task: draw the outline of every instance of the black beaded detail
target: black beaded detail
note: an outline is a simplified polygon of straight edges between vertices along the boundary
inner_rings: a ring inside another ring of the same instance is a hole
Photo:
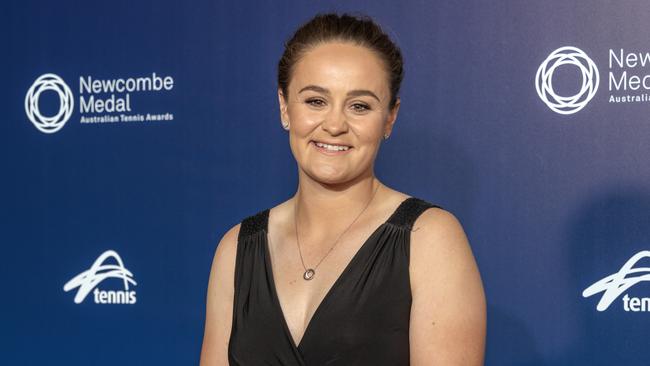
[[[266,209],[246,218],[241,222],[239,234],[240,238],[246,237],[261,231],[266,231],[267,229],[269,214],[270,209]]]
[[[412,226],[416,220],[426,209],[434,207],[441,208],[441,207],[415,197],[410,197],[403,201],[396,211],[391,216],[388,220],[389,223],[407,228],[408,230],[412,230]]]

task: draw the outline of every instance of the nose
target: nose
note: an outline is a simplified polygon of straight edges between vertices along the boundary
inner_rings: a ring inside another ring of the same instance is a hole
[[[345,114],[341,109],[337,108],[332,108],[326,115],[324,120],[321,125],[323,129],[329,133],[334,136],[347,132],[348,126]]]

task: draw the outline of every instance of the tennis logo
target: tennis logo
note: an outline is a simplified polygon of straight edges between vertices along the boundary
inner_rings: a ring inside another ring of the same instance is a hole
[[[107,250],[98,257],[89,269],[82,272],[70,280],[64,285],[63,290],[67,292],[77,288],[77,292],[74,298],[76,304],[83,302],[87,295],[92,291],[94,296],[94,302],[100,304],[136,304],[136,292],[129,289],[129,284],[133,285],[137,285],[131,272],[125,268],[122,260],[118,253],[112,250]],[[100,283],[109,278],[115,278],[123,281],[124,290],[110,291],[104,291],[97,288]],[[115,264],[106,264],[105,262],[110,258],[114,259]]]
[[[542,62],[537,71],[535,79],[536,89],[538,94],[541,99],[549,108],[557,113],[566,115],[575,113],[584,108],[587,104],[595,95],[599,85],[599,72],[594,62],[581,50],[575,47],[566,46],[559,48],[554,51]],[[553,76],[558,67],[565,65],[571,65],[579,68],[582,78],[580,89],[576,94],[566,96],[558,95],[553,86]]]
[[[606,310],[619,296],[638,283],[650,281],[650,267],[634,267],[638,262],[645,258],[650,258],[650,251],[645,250],[638,253],[633,256],[621,267],[619,271],[603,278],[590,286],[583,291],[582,295],[586,298],[602,292],[603,293],[597,305],[597,311],[601,312]],[[626,293],[622,299],[624,311],[641,312],[650,312],[650,298],[646,297],[641,298],[637,297],[631,297]]]
[[[67,84],[58,76],[54,74],[48,73],[37,78],[28,91],[25,98],[25,111],[29,119],[37,129],[44,133],[50,134],[59,131],[69,119],[72,114],[74,105],[74,99],[71,91]],[[54,116],[44,116],[39,109],[39,101],[41,94],[46,91],[53,91],[58,94],[59,100],[59,110]]]

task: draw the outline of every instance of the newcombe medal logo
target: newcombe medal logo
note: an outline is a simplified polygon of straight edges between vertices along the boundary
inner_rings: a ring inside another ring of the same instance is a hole
[[[73,115],[76,105],[79,124],[87,125],[107,125],[119,123],[139,124],[150,123],[163,123],[174,120],[174,114],[167,111],[151,111],[143,101],[147,98],[170,92],[174,89],[174,78],[170,75],[158,75],[155,71],[148,75],[125,77],[121,76],[99,79],[92,75],[78,76],[78,90],[74,93],[62,78],[52,73],[46,73],[37,78],[27,91],[24,103],[25,112],[28,118],[39,131],[48,134],[53,134],[61,130]],[[54,93],[58,98],[58,102],[54,99],[55,113],[42,113],[41,97],[43,93],[50,94]],[[168,104],[159,103],[161,109],[168,109]],[[73,101],[76,95],[78,102]]]
[[[72,115],[74,104],[74,99],[71,91],[67,84],[58,76],[54,74],[49,73],[41,76],[32,84],[27,93],[25,99],[25,111],[29,119],[37,129],[44,133],[50,134],[58,131],[62,128]],[[44,116],[39,109],[39,101],[41,94],[46,91],[52,91],[58,94],[59,100],[59,108],[57,113],[52,116]]]
[[[599,84],[599,72],[594,62],[588,57],[586,53],[575,47],[567,46],[559,48],[554,51],[542,62],[537,71],[535,79],[535,84],[537,93],[541,99],[549,108],[557,113],[565,115],[572,114],[577,112],[584,108],[597,92]],[[559,95],[554,88],[553,81],[553,76],[558,67],[572,66],[576,67],[580,70],[582,81],[578,92],[573,95]]]
[[[77,291],[73,301],[77,304],[83,302],[87,295],[92,291],[94,302],[98,304],[136,304],[136,292],[130,289],[130,285],[137,285],[130,270],[126,269],[122,260],[118,253],[112,250],[107,250],[96,259],[90,268],[82,272],[70,280],[64,285],[63,290],[67,292],[77,288]],[[125,290],[106,291],[102,290],[96,287],[103,281],[110,278],[121,279]],[[114,264],[106,263],[111,257],[115,262]]]

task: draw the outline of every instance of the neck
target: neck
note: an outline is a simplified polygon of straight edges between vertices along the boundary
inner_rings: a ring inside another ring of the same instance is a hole
[[[344,184],[334,185],[323,184],[305,176],[300,177],[298,190],[294,198],[294,204],[298,211],[298,225],[307,232],[318,235],[326,233],[332,229],[338,232],[343,227],[349,225],[373,198],[376,188],[382,184],[371,173]]]

